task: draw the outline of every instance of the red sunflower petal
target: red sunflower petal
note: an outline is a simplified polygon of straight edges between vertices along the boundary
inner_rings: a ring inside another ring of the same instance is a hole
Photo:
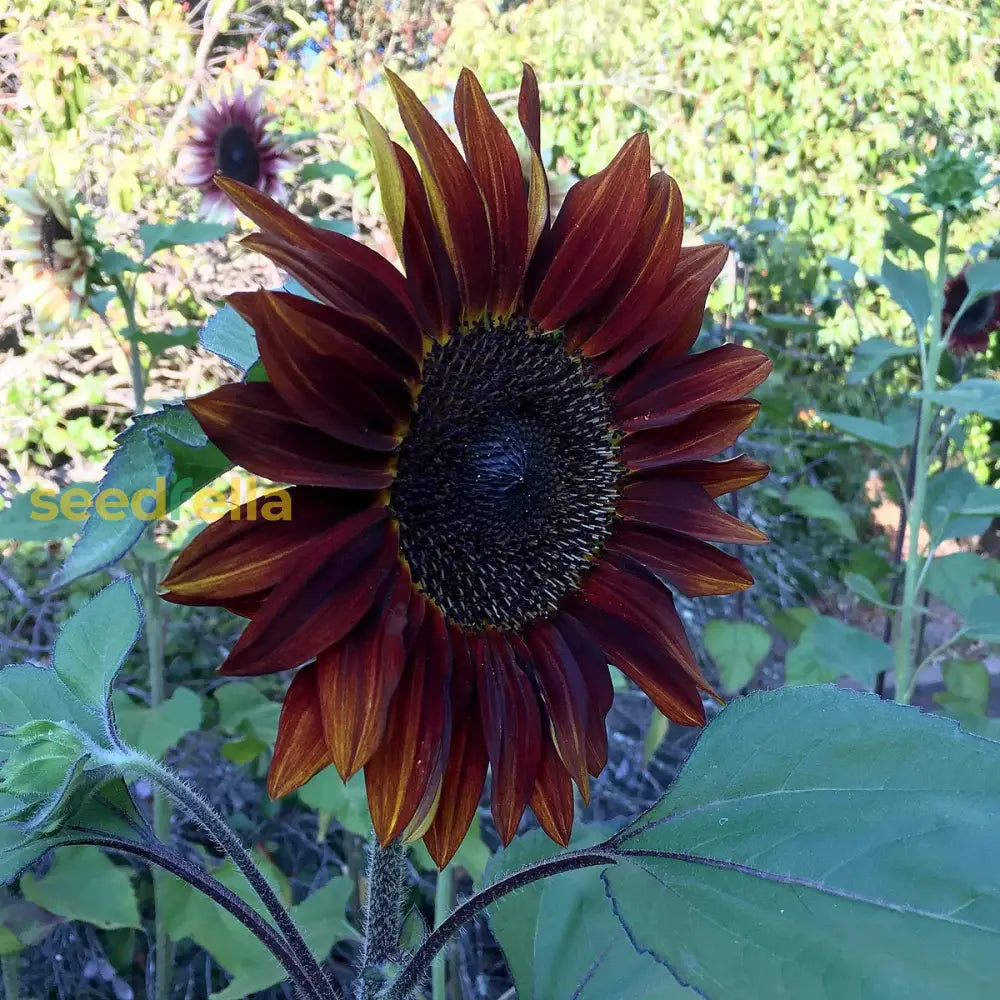
[[[534,70],[527,64],[523,64],[522,80],[519,93],[518,114],[522,128],[529,145],[529,171],[527,197],[528,218],[527,235],[527,259],[531,260],[543,235],[548,229],[550,208],[547,172],[541,159],[540,103],[538,85]]]
[[[312,226],[257,190],[230,179],[217,176],[216,181],[241,212],[259,226],[262,231],[277,240],[336,261],[336,270],[350,275],[365,276],[361,286],[370,289],[375,298],[392,298],[409,311],[410,305],[403,275],[383,256],[357,240],[340,233]]]
[[[552,624],[542,620],[528,631],[525,638],[533,659],[534,668],[552,729],[551,738],[566,770],[577,783],[585,802],[589,799],[589,786],[587,764],[587,729],[590,711],[587,685],[573,654],[560,633]]]
[[[393,144],[384,128],[365,107],[358,105],[358,113],[369,139],[375,164],[382,210],[394,244],[400,259],[404,259],[403,229],[406,212],[406,193],[401,169],[393,148]]]
[[[323,727],[320,715],[315,668],[309,665],[295,675],[284,698],[279,721],[277,738],[268,776],[268,793],[271,799],[281,798],[304,784],[330,763],[330,755],[323,737]]]
[[[574,815],[574,799],[571,779],[550,738],[545,737],[536,781],[530,800],[530,806],[542,828],[551,839],[565,847],[569,845]]]
[[[265,604],[238,640],[220,670],[228,675],[252,675],[282,671],[300,665],[341,640],[354,628],[369,609],[378,589],[397,559],[398,540],[384,507],[375,507],[342,521],[316,542],[314,550],[294,574],[276,586]]]
[[[750,398],[707,407],[668,427],[641,432],[627,436],[622,449],[622,457],[628,467],[637,471],[660,468],[678,462],[695,459],[704,459],[720,453],[730,446],[752,424],[760,409],[760,403]]]
[[[614,699],[614,690],[608,666],[608,657],[590,632],[578,621],[564,611],[560,611],[552,620],[552,625],[557,629],[572,653],[587,686],[590,706],[587,731],[587,763],[589,774],[595,777],[600,774],[607,762],[608,752],[606,718]]]
[[[412,296],[419,309],[424,313],[424,323],[430,335],[436,337],[452,332],[458,325],[461,312],[461,304],[457,280],[452,266],[432,217],[426,194],[417,168],[409,154],[398,144],[392,143],[404,182],[406,211],[403,232],[403,258]]]
[[[442,128],[409,87],[391,71],[384,70],[393,90],[404,126],[418,154],[430,208],[457,277],[465,316],[472,317],[480,315],[485,307],[490,284],[491,259],[486,250],[490,245],[490,234],[483,199],[470,168]]]
[[[528,214],[519,156],[509,134],[491,107],[477,79],[468,69],[462,69],[454,101],[455,119],[469,166],[481,192],[486,208],[492,240],[493,280],[488,303],[494,313],[505,314],[512,308],[519,294],[527,262]]]
[[[652,311],[613,349],[596,360],[597,369],[606,376],[618,375],[649,350],[648,360],[653,361],[677,357],[687,353],[697,338],[702,325],[707,297],[712,284],[722,269],[728,256],[728,249],[719,243],[682,248],[665,295]]]
[[[273,387],[301,419],[344,443],[377,451],[393,451],[402,439],[409,418],[412,396],[400,377],[387,371],[385,380],[376,380],[352,365],[348,358],[319,352],[310,343],[317,337],[332,341],[336,331],[317,323],[314,318],[295,313],[275,296],[263,291],[254,295],[254,325],[262,362]],[[368,357],[356,359],[370,370],[379,367],[378,358],[358,346]]]
[[[627,433],[672,425],[709,405],[741,399],[760,385],[772,371],[772,361],[762,352],[733,344],[729,344],[677,360],[642,366],[638,374],[615,391],[615,420]]]
[[[402,679],[390,704],[383,739],[378,749],[364,767],[369,807],[377,838],[383,847],[402,834],[415,815],[442,754],[446,754],[451,728],[448,688],[451,660],[447,628],[440,610],[429,604],[423,626],[410,656]]]
[[[732,492],[757,482],[766,477],[770,471],[770,466],[745,455],[741,455],[731,459],[722,461],[699,460],[673,464],[653,474],[657,477],[666,476],[697,482],[713,498]]]
[[[231,460],[249,471],[277,482],[362,490],[383,489],[392,483],[387,456],[336,441],[312,426],[294,413],[273,386],[264,382],[226,384],[202,396],[187,400],[186,405],[211,441]]]
[[[541,749],[541,721],[537,695],[528,676],[518,663],[507,640],[494,632],[479,637],[479,651],[474,651],[480,671],[479,678],[484,734],[492,770],[491,807],[498,834],[506,846],[515,834],[534,785]]]
[[[255,328],[274,312],[303,346],[321,356],[339,359],[359,371],[368,379],[381,385],[400,381],[418,382],[421,375],[418,358],[403,348],[398,341],[373,323],[340,313],[325,304],[304,297],[280,291],[232,293],[226,301]]]
[[[710,690],[699,672],[682,626],[674,611],[669,591],[659,583],[660,593],[655,593],[636,575],[619,571],[603,561],[590,575],[578,595],[570,604],[571,611],[595,636],[615,664],[644,690],[659,710],[670,719],[685,725],[704,725],[705,716],[699,688]],[[655,614],[639,602],[652,599]]]
[[[607,545],[607,550],[629,555],[666,578],[668,582],[689,597],[729,594],[746,589],[754,583],[753,577],[739,559],[722,552],[713,546],[682,534],[647,525],[628,527],[617,527]]]
[[[181,552],[161,586],[174,592],[165,596],[168,601],[176,596],[198,598],[215,603],[234,598],[247,596],[276,585],[298,566],[303,556],[335,521],[358,512],[368,501],[358,497],[342,498],[340,494],[308,488],[294,488],[289,491],[292,516],[288,520],[268,521],[256,519],[255,500],[243,505],[233,512],[234,516],[224,516],[206,526]]]
[[[334,765],[345,781],[362,768],[376,751],[383,737],[389,704],[402,676],[406,660],[403,636],[412,584],[407,570],[400,566],[389,576],[365,617],[342,641],[317,655],[317,665],[320,705],[326,739]]]
[[[376,325],[415,358],[422,357],[423,343],[415,312],[408,298],[404,299],[370,276],[360,265],[336,256],[289,243],[268,234],[255,234],[242,239],[242,244],[263,255],[296,277],[307,290],[322,302],[347,315]],[[406,296],[404,277],[400,273],[399,278]]]
[[[530,300],[528,313],[544,330],[553,330],[563,325],[597,299],[614,278],[637,228],[644,205],[650,166],[649,140],[645,133],[639,133],[628,140],[609,165],[598,173],[579,182],[570,189],[546,244],[545,261],[537,259],[531,268],[537,288]]]
[[[591,315],[575,321],[568,332],[567,345],[572,349],[581,345],[583,353],[591,357],[604,353],[616,346],[648,315],[662,298],[680,254],[684,220],[683,204],[679,187],[672,178],[661,172],[649,179],[645,209],[635,236],[625,255],[615,280]]]
[[[632,521],[713,542],[739,544],[761,544],[767,541],[767,536],[755,528],[722,510],[700,485],[673,479],[660,478],[635,481],[626,484],[618,501],[618,510],[626,521]]]
[[[482,733],[482,725],[477,713],[460,711],[453,705],[453,724],[448,763],[443,777],[441,794],[434,820],[424,835],[424,843],[431,857],[439,868],[443,869],[454,856],[469,830],[481,799],[488,765],[488,759]]]

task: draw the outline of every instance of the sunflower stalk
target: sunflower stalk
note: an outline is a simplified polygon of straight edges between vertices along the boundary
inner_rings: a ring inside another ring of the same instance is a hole
[[[373,1000],[379,993],[387,968],[399,959],[403,896],[406,889],[403,869],[405,858],[405,851],[400,840],[396,839],[384,848],[373,838],[369,851],[363,945],[360,974],[356,984],[356,1000]]]
[[[134,752],[126,751],[127,756],[119,763],[130,771],[141,775],[159,786],[209,835],[245,878],[281,932],[300,966],[308,976],[308,980],[320,990],[325,1000],[340,1000],[340,995],[318,963],[288,912],[267,880],[237,836],[202,796],[171,771],[158,762]]]
[[[894,652],[895,698],[899,703],[909,703],[911,696],[911,679],[914,667],[913,658],[914,623],[918,610],[918,594],[922,564],[919,542],[920,529],[924,518],[931,456],[929,448],[932,403],[928,395],[936,388],[941,357],[946,340],[941,320],[947,271],[947,244],[950,218],[947,210],[942,213],[939,229],[937,277],[934,285],[931,314],[934,318],[926,350],[921,352],[922,370],[921,394],[917,418],[917,431],[913,456],[913,488],[907,523],[909,537],[903,579],[903,592]],[[918,338],[922,338],[922,332],[918,330]]]

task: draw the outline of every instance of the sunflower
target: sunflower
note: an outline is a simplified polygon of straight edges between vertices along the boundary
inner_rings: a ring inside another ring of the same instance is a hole
[[[88,221],[81,215],[72,194],[47,185],[32,177],[24,187],[5,190],[6,197],[27,215],[27,224],[14,233],[15,276],[19,279],[19,300],[31,308],[40,323],[57,325],[78,315],[87,297],[94,255],[87,241]]]
[[[967,308],[958,321],[949,338],[948,346],[955,355],[982,353],[988,349],[990,334],[1000,328],[1000,292],[980,297]],[[947,281],[944,292],[944,304],[942,312],[942,329],[946,331],[968,297],[969,291],[965,270]]]
[[[390,229],[405,266],[405,277],[374,251],[342,235],[314,228],[245,186],[224,179],[219,185],[263,231],[244,241],[296,276],[316,300],[268,291],[235,294],[228,300],[254,327],[268,380],[226,385],[187,403],[208,436],[230,458],[252,472],[293,485],[292,518],[278,523],[229,518],[209,526],[181,554],[164,583],[169,601],[221,605],[251,619],[220,670],[243,677],[299,667],[285,697],[269,779],[270,795],[283,796],[332,762],[345,779],[364,767],[371,817],[380,842],[422,837],[435,862],[446,865],[470,826],[491,769],[490,803],[499,836],[509,843],[528,804],[550,837],[567,844],[573,819],[574,781],[583,797],[608,760],[605,720],[613,695],[608,662],[619,666],[669,718],[690,726],[705,723],[703,695],[715,696],[697,664],[665,581],[687,595],[730,594],[753,583],[743,564],[710,543],[762,543],[764,535],[721,510],[713,499],[764,477],[768,467],[744,456],[712,462],[754,420],[759,403],[745,397],[771,370],[765,355],[734,344],[688,355],[701,326],[706,296],[727,255],[720,245],[681,248],[683,213],[678,185],[664,173],[651,174],[648,138],[634,135],[603,171],[576,184],[550,227],[535,75],[525,68],[518,115],[534,153],[530,181],[524,184],[515,146],[470,71],[461,73],[454,112],[464,157],[400,78],[388,76],[421,168],[363,109]]]
[[[264,113],[262,107],[263,95],[258,87],[245,96],[241,84],[230,95],[222,91],[217,104],[207,99],[190,113],[195,131],[177,158],[181,182],[202,191],[201,214],[210,221],[231,222],[235,217],[235,209],[212,179],[218,174],[252,187],[273,198],[284,199],[285,191],[278,172],[290,167],[293,161],[286,155],[284,142],[267,129],[276,116]]]

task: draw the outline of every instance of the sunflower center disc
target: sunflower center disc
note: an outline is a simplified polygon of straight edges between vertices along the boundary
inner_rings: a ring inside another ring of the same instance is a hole
[[[562,596],[577,586],[589,561],[600,549],[610,529],[620,467],[611,430],[611,406],[605,390],[583,361],[566,355],[558,335],[541,334],[524,319],[487,320],[433,348],[425,363],[424,381],[408,436],[401,445],[390,505],[400,525],[400,545],[415,580],[453,622],[467,628],[515,628],[554,609]]]
[[[243,124],[231,124],[219,135],[216,145],[216,167],[226,177],[248,185],[255,185],[260,175],[260,162],[256,144],[253,137]]]
[[[40,246],[42,258],[45,267],[50,271],[55,270],[57,263],[55,248],[54,244],[61,240],[71,239],[72,235],[60,221],[52,211],[48,211],[42,218],[40,226]]]

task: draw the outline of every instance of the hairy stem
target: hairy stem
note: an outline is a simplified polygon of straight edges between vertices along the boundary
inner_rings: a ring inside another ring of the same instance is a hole
[[[236,835],[205,800],[171,771],[158,762],[131,753],[123,762],[129,769],[138,771],[165,790],[212,838],[243,875],[277,925],[299,963],[319,990],[326,991],[324,1000],[341,1000],[340,995],[312,954],[298,929],[276,894]]]
[[[290,947],[273,926],[242,899],[221,883],[157,842],[138,843],[122,838],[95,833],[83,832],[66,843],[93,846],[140,858],[155,865],[158,869],[175,875],[202,893],[233,916],[260,940],[288,973],[290,979],[301,993],[312,1000],[329,1000],[308,978]]]
[[[407,1000],[420,985],[435,957],[463,925],[501,898],[538,880],[576,869],[616,864],[610,841],[595,848],[566,852],[554,858],[529,866],[503,878],[471,897],[459,906],[428,936],[384,994],[380,1000]]]
[[[2,972],[2,979],[4,991],[4,1000],[20,1000],[20,978],[19,974],[20,952],[0,956],[0,972]]]
[[[367,873],[367,901],[365,909],[364,938],[360,975],[357,982],[356,993],[358,1000],[367,1000],[376,996],[381,986],[382,975],[386,967],[398,960],[402,910],[402,898],[405,885],[403,875],[405,852],[400,839],[394,840],[383,849],[374,838],[370,846]]]
[[[438,875],[435,896],[434,925],[436,927],[443,923],[454,906],[454,869],[447,865]],[[447,1000],[447,949],[445,948],[435,957],[432,968],[432,1000]]]
[[[903,592],[894,655],[896,701],[909,704],[911,695],[910,684],[913,662],[914,621],[917,613],[918,581],[921,565],[919,535],[925,509],[930,458],[928,446],[932,405],[927,395],[936,388],[941,353],[944,345],[941,327],[941,320],[947,264],[948,214],[942,213],[938,243],[938,266],[932,301],[931,333],[922,370],[922,393],[919,403],[916,445],[912,459],[914,468],[913,493],[908,518],[909,540],[903,579]]]

